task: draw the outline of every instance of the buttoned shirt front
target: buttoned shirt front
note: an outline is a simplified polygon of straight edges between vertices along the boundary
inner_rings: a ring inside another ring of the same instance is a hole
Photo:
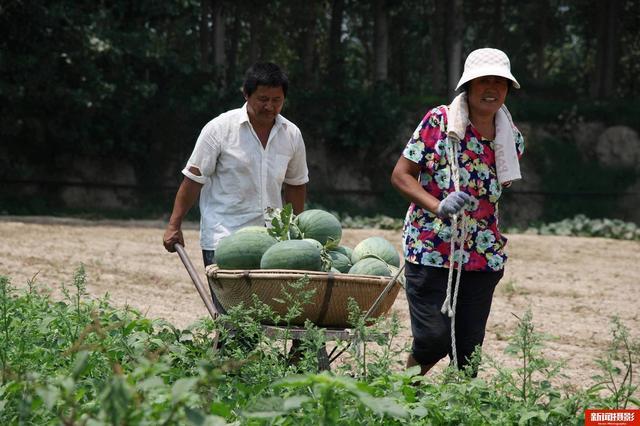
[[[250,122],[246,104],[242,107],[224,113],[207,123],[199,135],[194,149],[182,173],[189,178],[203,185],[200,196],[200,242],[203,250],[215,250],[219,240],[245,226],[265,224],[265,211],[267,207],[282,208],[282,184],[301,185],[308,182],[308,172],[304,142],[300,131],[297,126],[282,116],[278,114],[264,149]],[[201,176],[192,173],[190,167],[200,170]]]

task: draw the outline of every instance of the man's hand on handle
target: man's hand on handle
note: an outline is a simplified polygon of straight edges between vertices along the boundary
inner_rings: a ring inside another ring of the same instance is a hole
[[[170,252],[176,252],[174,245],[178,243],[184,246],[184,240],[182,232],[179,226],[175,226],[171,224],[169,224],[166,229],[163,238],[163,244],[166,250]]]
[[[183,246],[185,245],[181,227],[183,219],[189,210],[197,200],[201,189],[203,185],[190,179],[191,178],[185,177],[182,182],[179,188],[175,198],[173,210],[163,237],[163,246],[170,252],[175,252],[174,244],[179,243]],[[199,170],[190,166],[190,171],[196,175],[200,175]]]

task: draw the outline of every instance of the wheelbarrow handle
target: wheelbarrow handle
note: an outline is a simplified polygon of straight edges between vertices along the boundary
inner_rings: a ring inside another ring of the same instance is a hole
[[[182,245],[177,242],[174,247],[191,278],[195,286],[211,317],[215,320],[219,314],[213,304],[212,300],[207,293],[206,288],[195,268]]]
[[[381,302],[387,295],[398,281],[398,278],[403,271],[406,264],[403,264],[398,270],[388,283],[381,293],[369,309],[365,315],[364,320],[368,319],[379,306]]]

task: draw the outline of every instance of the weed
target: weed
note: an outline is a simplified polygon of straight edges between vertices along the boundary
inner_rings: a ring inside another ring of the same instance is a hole
[[[624,408],[640,406],[634,381],[640,349],[620,320],[615,318],[611,346],[599,363],[603,371],[596,386],[563,394],[550,383],[561,367],[544,359],[541,346],[545,337],[535,332],[530,311],[520,318],[507,350],[521,362],[511,370],[476,352],[472,367],[463,372],[448,368],[443,374],[421,377],[417,368],[397,371],[401,351],[393,349],[392,341],[400,329],[397,319],[369,322],[355,303],[350,303],[350,318],[356,338],[349,349],[349,360],[333,372],[318,373],[317,353],[326,344],[323,330],[307,322],[301,341],[301,358],[297,364],[290,363],[279,337],[268,335],[261,323],[295,318],[296,310],[281,315],[254,299],[250,306],[237,306],[215,321],[203,319],[181,331],[163,320],[149,320],[133,309],[115,309],[107,299],[87,300],[85,292],[86,277],[79,267],[64,301],[50,300],[50,295],[37,293],[32,286],[19,296],[7,277],[0,277],[0,359],[3,374],[0,386],[0,424],[210,424],[353,425],[368,424],[403,425],[492,424],[553,425],[582,424],[585,407]],[[474,377],[474,370],[492,367],[493,374],[484,379]],[[223,336],[223,347],[213,348],[212,334],[217,329]],[[302,283],[295,284],[281,300],[295,307],[294,288]]]
[[[640,399],[634,396],[639,387],[634,381],[634,367],[640,363],[640,340],[635,340],[630,337],[628,329],[616,315],[612,320],[612,334],[613,338],[604,358],[600,358],[596,360],[603,373],[593,378],[598,382],[591,390],[598,391],[604,387],[611,393],[605,400],[607,408],[618,409],[626,409],[630,403],[640,407]]]

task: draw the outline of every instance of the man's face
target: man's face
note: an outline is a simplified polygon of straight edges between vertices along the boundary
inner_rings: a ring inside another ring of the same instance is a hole
[[[496,76],[483,76],[471,80],[468,92],[468,100],[470,108],[476,112],[481,113],[490,113],[495,114],[500,108],[504,104],[508,89],[509,84],[507,78]]]
[[[247,109],[251,121],[259,125],[272,125],[276,116],[281,112],[285,98],[282,86],[274,87],[258,85],[256,89],[250,96],[244,95],[247,102]]]

